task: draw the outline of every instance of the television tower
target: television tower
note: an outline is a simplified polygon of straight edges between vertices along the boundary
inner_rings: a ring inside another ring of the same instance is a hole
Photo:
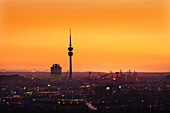
[[[70,43],[68,49],[69,50],[68,54],[70,57],[70,68],[69,79],[67,80],[71,81],[72,79],[72,59],[73,51],[72,53],[73,47],[71,47],[71,28],[70,30]]]

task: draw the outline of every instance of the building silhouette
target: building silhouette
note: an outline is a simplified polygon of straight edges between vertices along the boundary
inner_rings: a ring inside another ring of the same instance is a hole
[[[59,64],[53,64],[51,68],[51,81],[60,80],[61,80],[62,76],[61,74],[62,70],[62,69]]]
[[[73,51],[72,53],[73,48],[71,42],[71,29],[70,31],[70,43],[68,48],[69,52],[68,53],[70,60],[70,67],[69,80],[70,82],[72,79],[72,61]]]

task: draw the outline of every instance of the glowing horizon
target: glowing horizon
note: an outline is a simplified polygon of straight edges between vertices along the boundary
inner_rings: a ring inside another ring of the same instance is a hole
[[[67,71],[69,68],[68,45],[69,47],[69,30],[72,29],[72,44],[74,48],[73,53],[73,72],[92,71],[108,72],[109,70],[116,71],[120,69],[124,71],[128,71],[128,69],[144,72],[170,72],[170,28],[170,8],[168,7],[170,2],[167,0],[110,0],[71,0],[73,1],[67,0],[58,1],[50,0],[2,0],[0,3],[0,49],[1,53],[0,60],[0,71],[7,70],[7,71],[24,70],[33,71],[37,70],[42,71],[50,71],[50,66],[56,63],[61,65],[63,71]]]

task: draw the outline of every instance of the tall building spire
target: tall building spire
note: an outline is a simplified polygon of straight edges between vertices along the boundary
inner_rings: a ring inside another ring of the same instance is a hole
[[[68,54],[70,57],[70,67],[69,80],[70,82],[72,79],[72,59],[73,51],[72,53],[73,48],[70,46],[72,45],[71,42],[71,28],[70,30],[70,44],[68,48],[69,51]]]
[[[71,28],[70,30],[70,48],[71,46]]]

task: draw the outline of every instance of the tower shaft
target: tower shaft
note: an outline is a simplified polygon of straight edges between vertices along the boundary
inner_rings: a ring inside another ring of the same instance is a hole
[[[72,80],[72,56],[70,56],[70,73],[69,80]]]
[[[71,46],[71,29],[70,31],[70,44],[68,48],[69,51],[68,54],[70,58],[70,68],[69,79],[71,82],[72,78],[72,59],[73,51],[72,53],[73,48]]]

